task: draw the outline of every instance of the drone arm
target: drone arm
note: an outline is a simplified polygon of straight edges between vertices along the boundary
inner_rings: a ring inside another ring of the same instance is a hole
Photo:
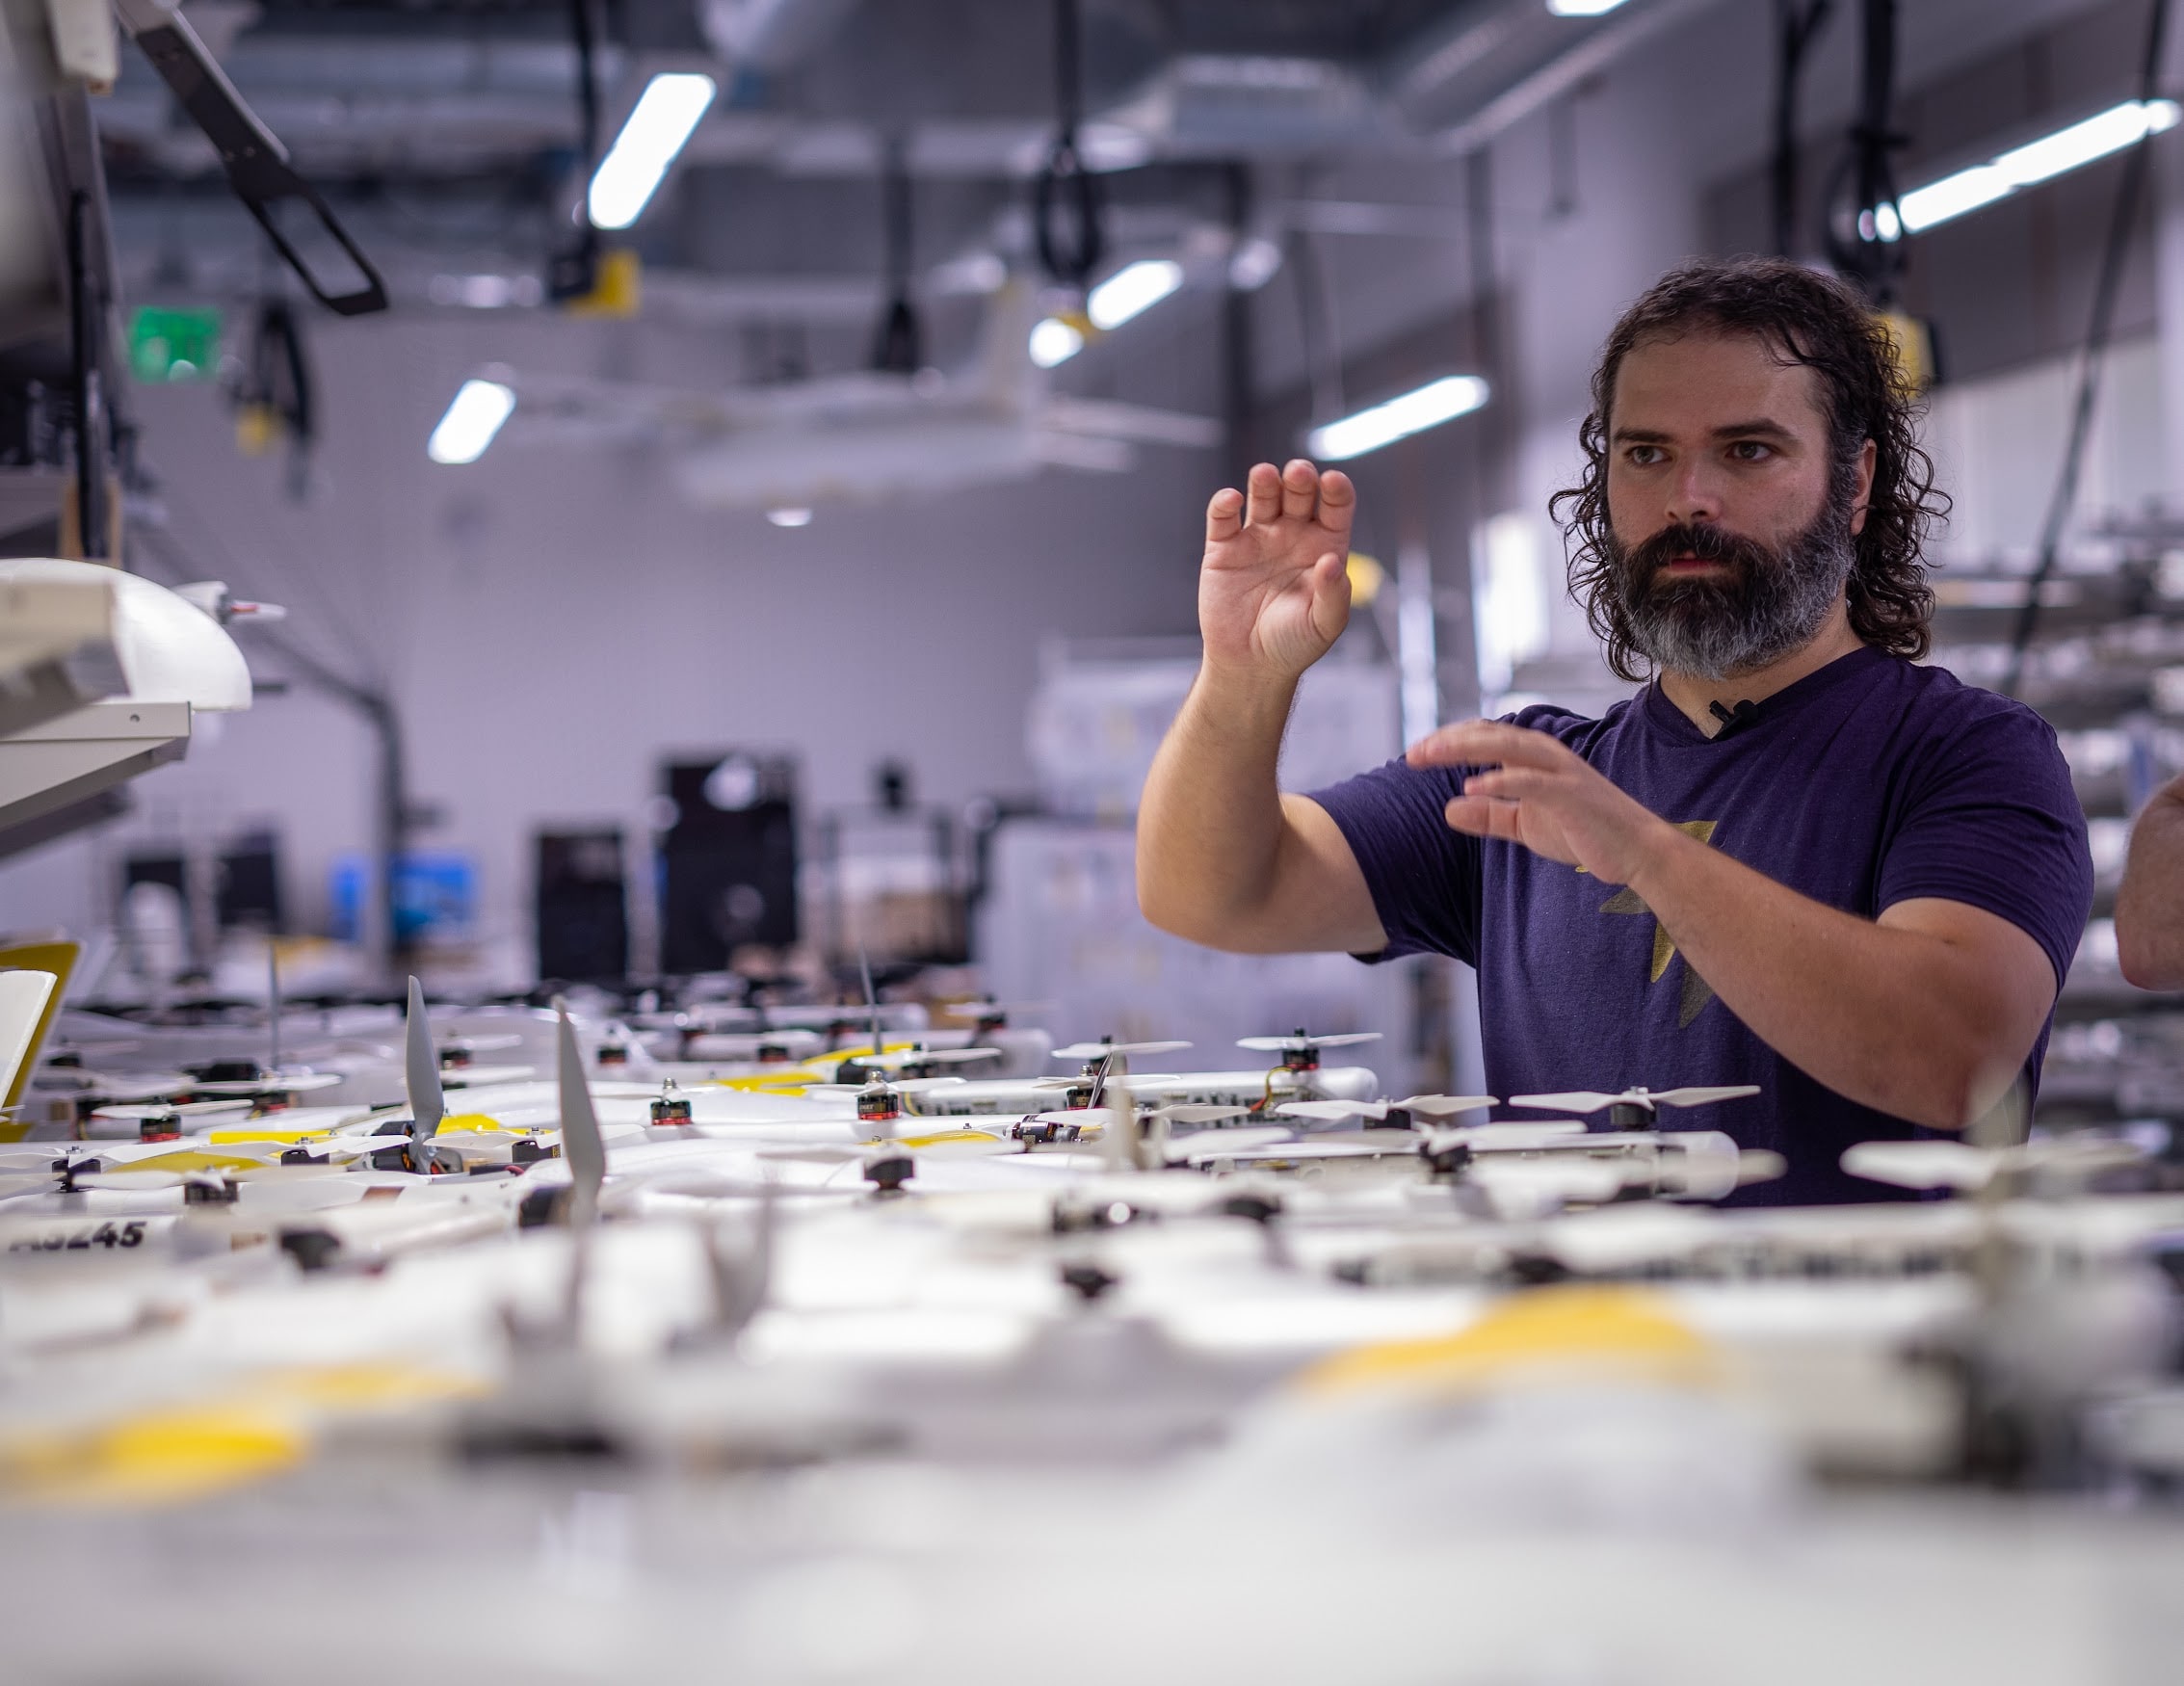
[[[2116,909],[2116,928],[2122,974],[2135,987],[2149,989],[2184,988],[2184,777],[2164,785],[2149,802],[2133,828],[2127,862]]]

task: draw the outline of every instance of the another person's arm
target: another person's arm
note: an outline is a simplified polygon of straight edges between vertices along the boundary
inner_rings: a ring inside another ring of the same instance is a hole
[[[2184,989],[2184,777],[2171,781],[2154,795],[2134,826],[2115,915],[2120,963],[2124,978],[2142,989]]]
[[[1142,797],[1137,834],[1138,893],[1142,909],[1152,924],[1208,946],[1242,952],[1379,951],[1386,940],[1357,861],[1331,818],[1311,800],[1278,791],[1276,762],[1301,674],[1330,646],[1346,623],[1350,601],[1346,571],[1355,491],[1346,476],[1298,461],[1277,473],[1269,463],[1252,468],[1246,494],[1224,488],[1210,503],[1198,602],[1204,652],[1199,675],[1156,757]]]
[[[1447,824],[1469,834],[1510,840],[1634,891],[1725,1007],[1781,1056],[1837,1093],[1894,1116],[1938,1128],[1961,1129],[1985,1114],[2010,1088],[2041,1032],[2059,989],[2056,968],[2040,942],[2010,921],[1977,907],[1935,897],[1905,898],[1871,921],[1823,905],[1699,842],[1651,813],[1553,737],[1514,725],[1476,722],[1441,729],[1411,749],[1413,765],[1485,766],[1447,807]]]

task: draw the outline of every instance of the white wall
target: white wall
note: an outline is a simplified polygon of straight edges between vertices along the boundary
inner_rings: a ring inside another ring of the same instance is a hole
[[[743,745],[792,747],[803,755],[807,805],[866,801],[868,769],[886,754],[908,761],[922,798],[945,802],[1029,786],[1021,723],[1040,636],[1057,632],[1131,635],[1191,631],[1201,505],[1217,475],[1210,454],[1148,448],[1135,477],[1051,472],[1035,481],[882,508],[824,508],[809,528],[780,531],[757,514],[701,515],[679,505],[654,455],[498,447],[468,468],[431,464],[423,441],[461,377],[487,359],[700,385],[720,356],[702,338],[628,324],[396,318],[309,322],[325,416],[319,492],[303,506],[285,498],[280,462],[239,457],[225,403],[209,387],[164,387],[135,394],[175,538],[203,574],[289,606],[288,630],[344,672],[389,681],[408,729],[413,798],[445,815],[418,843],[476,852],[487,935],[526,931],[531,830],[560,821],[637,822],[664,751]],[[301,689],[227,721],[182,764],[137,780],[140,813],[94,840],[72,840],[0,866],[0,928],[93,921],[103,913],[112,859],[134,838],[162,840],[271,815],[283,832],[292,893],[306,923],[322,918],[328,863],[370,843],[371,740],[347,711]]]

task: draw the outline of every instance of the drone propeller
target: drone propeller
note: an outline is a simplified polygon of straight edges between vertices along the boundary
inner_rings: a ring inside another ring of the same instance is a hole
[[[897,1070],[927,1064],[961,1064],[1000,1057],[1004,1050],[987,1047],[964,1047],[945,1049],[906,1049],[889,1052],[857,1054],[850,1057],[859,1066],[886,1070]]]
[[[1452,1095],[1435,1093],[1410,1096],[1392,1103],[1396,1109],[1417,1116],[1434,1119],[1454,1116],[1462,1112],[1482,1110],[1501,1103],[1495,1097],[1488,1095]]]
[[[919,1093],[964,1084],[967,1080],[955,1076],[934,1076],[918,1078],[881,1079],[887,1089],[902,1094]],[[864,1093],[868,1085],[813,1083],[803,1087],[801,1093],[805,1096],[855,1097]]]
[[[1155,1041],[1129,1042],[1078,1042],[1051,1050],[1051,1058],[1083,1062],[1118,1055],[1130,1056],[1178,1050],[1192,1046],[1188,1041]]]
[[[406,1090],[412,1120],[411,1137],[420,1146],[435,1134],[446,1110],[441,1084],[439,1060],[434,1048],[421,983],[413,974],[408,980],[405,1062]]]
[[[1382,1032],[1367,1032],[1311,1034],[1301,1031],[1290,1036],[1258,1036],[1240,1039],[1236,1045],[1252,1051],[1282,1052],[1292,1049],[1311,1049],[1356,1044],[1381,1039]]]
[[[559,1006],[559,1096],[564,1156],[569,1167],[573,1199],[570,1223],[579,1229],[587,1229],[595,1222],[605,1172],[605,1148],[590,1093],[581,1047],[566,1006]]]
[[[1213,1124],[1226,1119],[1250,1116],[1250,1109],[1245,1106],[1186,1103],[1174,1103],[1158,1108],[1151,1116],[1175,1123],[1197,1125]]]
[[[196,1119],[247,1113],[248,1102],[229,1098],[181,1103],[153,1103],[103,1106],[93,1110],[92,1117],[117,1121],[141,1121],[171,1117],[178,1119]]]
[[[347,1079],[342,1073],[267,1070],[260,1078],[192,1082],[190,1093],[207,1096],[250,1098],[270,1093],[311,1093],[339,1085]]]
[[[1924,1191],[1945,1188],[1970,1193],[1986,1187],[1998,1177],[2014,1172],[2051,1169],[2087,1175],[2139,1162],[2145,1154],[2135,1143],[2105,1137],[2062,1137],[1999,1148],[1981,1147],[1957,1140],[1874,1141],[1855,1145],[1841,1155],[1841,1168],[1853,1175],[1895,1186]]]
[[[1616,1094],[1598,1092],[1571,1092],[1513,1096],[1509,1104],[1548,1110],[1590,1113],[1613,1106],[1630,1106],[1650,1112],[1659,1106],[1693,1107],[1755,1095],[1763,1092],[1756,1085],[1688,1087],[1655,1092],[1637,1086]]]

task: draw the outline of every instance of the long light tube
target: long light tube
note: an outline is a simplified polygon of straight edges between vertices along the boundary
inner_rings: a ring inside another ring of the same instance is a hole
[[[1446,376],[1383,403],[1313,430],[1306,438],[1311,455],[1322,460],[1341,461],[1357,457],[1480,408],[1488,401],[1488,382],[1476,375]]]
[[[2175,101],[2159,99],[2151,101],[2127,101],[2048,136],[1900,196],[1897,204],[1904,229],[1915,234],[2123,149],[2150,134],[2160,133],[2176,124],[2181,111]]]
[[[488,380],[471,379],[464,382],[430,437],[427,450],[432,461],[445,464],[469,463],[482,456],[515,407],[515,395],[509,386]]]
[[[1589,17],[1602,15],[1623,4],[1623,0],[1547,0],[1547,11],[1558,16]]]
[[[589,186],[588,206],[591,223],[602,229],[623,229],[635,223],[715,97],[716,86],[711,76],[696,72],[667,72],[653,75]]]
[[[1140,314],[1174,292],[1182,282],[1182,268],[1175,260],[1143,259],[1130,264],[1090,290],[1087,299],[1087,316],[1094,327],[1109,331]]]

